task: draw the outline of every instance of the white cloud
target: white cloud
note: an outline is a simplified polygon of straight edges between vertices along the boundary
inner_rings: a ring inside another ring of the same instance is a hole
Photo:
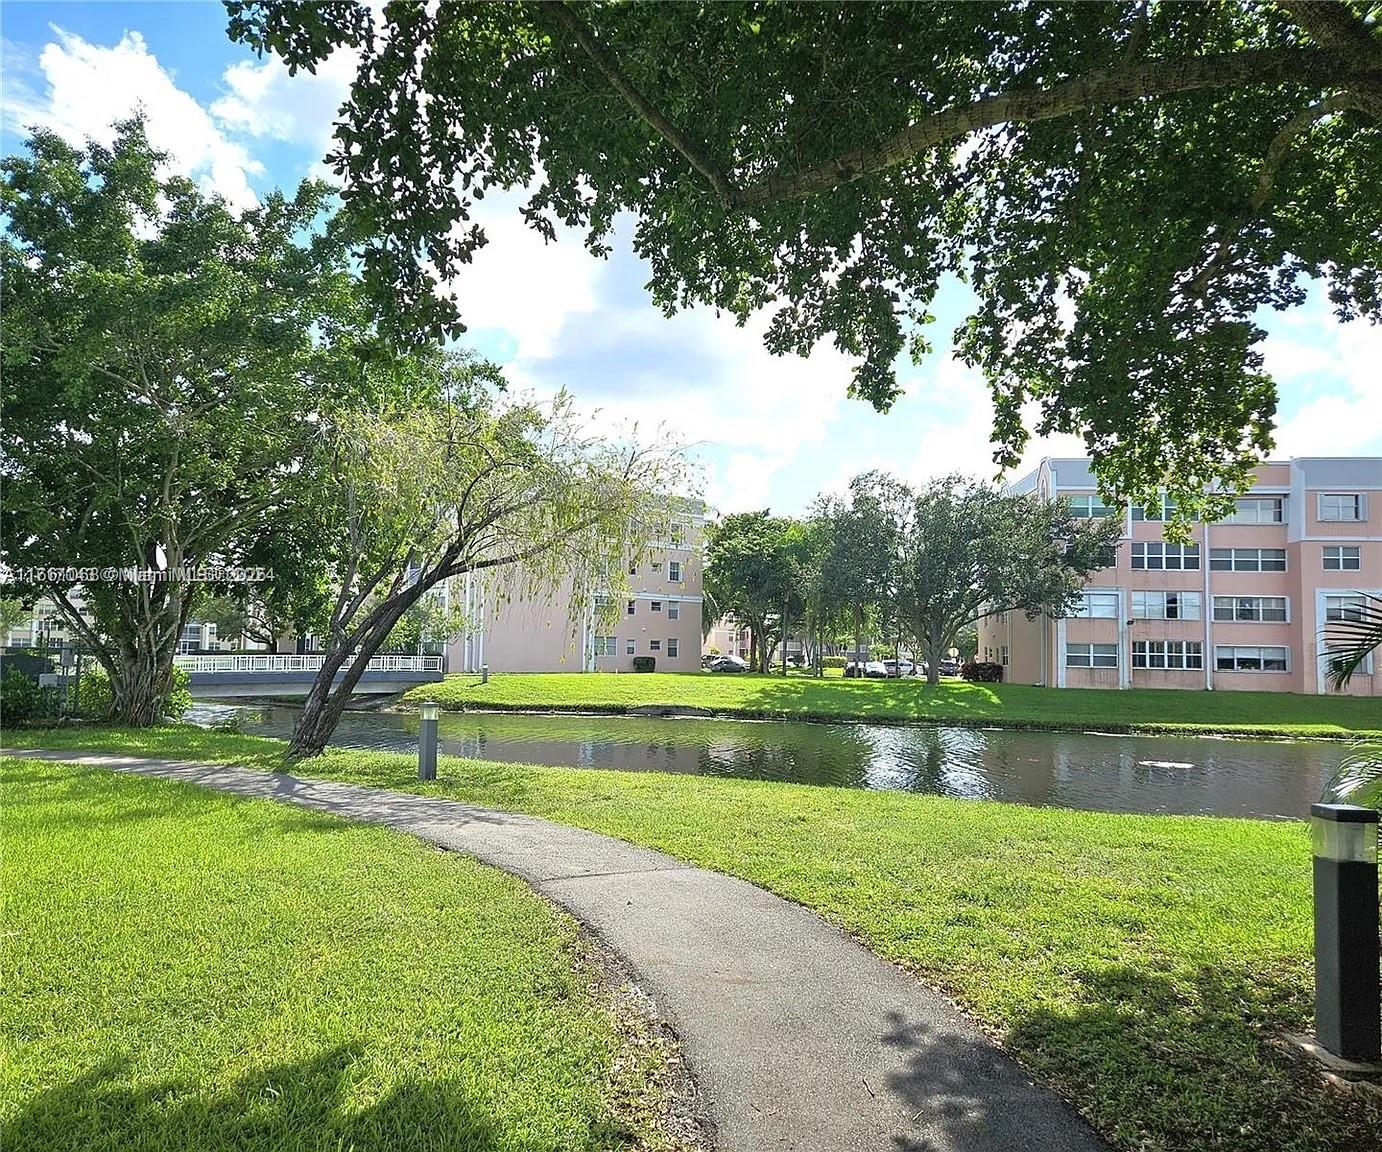
[[[317,67],[315,74],[301,70],[294,76],[276,56],[257,61],[241,61],[230,66],[221,77],[227,92],[211,104],[210,113],[226,129],[256,137],[309,145],[321,157],[329,148],[338,111],[348,95],[359,58],[353,49],[338,49]]]
[[[1316,299],[1266,340],[1265,358],[1267,370],[1276,378],[1282,393],[1282,414],[1276,436],[1276,455],[1382,454],[1382,427],[1378,418],[1382,410],[1382,328],[1362,321],[1340,324],[1328,317],[1323,302]]]
[[[38,64],[47,89],[42,95],[22,88],[7,93],[5,117],[18,130],[36,124],[52,129],[76,147],[91,139],[107,145],[114,140],[113,123],[144,109],[152,146],[169,154],[173,167],[197,180],[206,191],[218,193],[240,209],[258,203],[250,178],[264,175],[264,168],[242,145],[230,139],[207,110],[178,86],[154,56],[139,33],[127,30],[113,47],[99,46],[53,25],[54,40],[43,47]]]

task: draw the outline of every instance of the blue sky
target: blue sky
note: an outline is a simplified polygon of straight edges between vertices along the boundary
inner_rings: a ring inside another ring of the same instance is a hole
[[[724,511],[770,506],[780,512],[799,512],[820,490],[839,490],[855,472],[883,466],[912,481],[955,470],[991,475],[990,406],[982,379],[950,357],[949,334],[967,311],[967,290],[958,283],[945,286],[935,303],[934,352],[921,366],[899,365],[906,394],[886,416],[845,397],[851,364],[829,346],[806,359],[770,357],[761,347],[762,317],[742,329],[704,309],[665,319],[648,301],[645,269],[623,242],[607,262],[591,258],[573,235],[549,246],[523,228],[514,211],[516,197],[490,197],[478,215],[492,241],[458,284],[470,344],[504,364],[514,384],[543,394],[565,385],[601,427],[637,426],[643,436],[669,435],[691,444],[704,469],[706,495]],[[143,105],[155,143],[171,154],[175,165],[235,203],[247,204],[270,188],[319,173],[335,110],[349,85],[353,62],[338,54],[313,76],[290,77],[276,61],[263,61],[228,40],[220,3],[8,3],[0,7],[0,38],[3,42],[3,149],[19,148],[25,124],[43,123],[75,142],[108,135],[110,122]],[[1339,325],[1318,292],[1302,310],[1268,318],[1267,363],[1282,390],[1277,454],[1382,454],[1382,330],[1362,324]],[[1060,438],[1031,446],[1025,464],[1047,454],[1080,454],[1078,440]]]

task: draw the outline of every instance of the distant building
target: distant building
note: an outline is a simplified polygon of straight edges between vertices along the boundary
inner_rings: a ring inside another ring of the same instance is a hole
[[[627,592],[613,604],[605,591],[578,592],[569,579],[553,595],[533,598],[515,591],[513,574],[469,574],[451,581],[447,593],[451,603],[462,608],[467,622],[465,630],[446,644],[446,667],[448,672],[477,672],[485,665],[492,671],[632,671],[634,657],[652,656],[658,671],[696,671],[700,666],[702,631],[702,565],[703,513],[696,511],[682,515],[669,531],[669,539],[657,542],[646,559],[629,567]]]
[[[1028,620],[1020,610],[986,618],[979,623],[979,658],[1003,664],[1007,681],[1065,687],[1159,687],[1328,693],[1326,631],[1329,621],[1346,619],[1362,593],[1382,594],[1382,458],[1301,457],[1259,465],[1251,489],[1238,499],[1236,512],[1223,522],[1194,524],[1191,544],[1167,543],[1161,527],[1171,508],[1126,510],[1115,564],[1093,574],[1070,618]],[[1071,499],[1078,516],[1121,515],[1103,504],[1087,459],[1047,459],[1009,490]],[[1382,695],[1382,671],[1371,658],[1345,691],[1355,695]]]
[[[732,655],[747,661],[751,658],[753,640],[751,629],[728,615],[715,621],[705,636],[701,649],[703,655]]]

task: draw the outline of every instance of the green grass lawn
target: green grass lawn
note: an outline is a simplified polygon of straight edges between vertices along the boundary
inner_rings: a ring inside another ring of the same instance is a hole
[[[412,702],[432,698],[450,709],[543,709],[623,712],[631,708],[657,706],[698,708],[725,714],[764,718],[930,722],[1017,727],[1150,732],[1210,732],[1288,736],[1343,737],[1363,732],[1382,732],[1382,703],[1375,698],[1238,692],[1060,689],[946,680],[933,688],[920,679],[856,680],[704,673],[510,673],[492,675],[486,686],[473,674],[453,675],[441,683],[414,688],[405,698]]]
[[[4,855],[3,1018],[6,1054],[0,1073],[0,1145],[6,1152],[75,1150],[467,1150],[471,1152],[665,1147],[656,1117],[665,1054],[659,1039],[617,1006],[574,922],[507,875],[395,832],[171,783],[34,761],[0,760]]]
[[[809,907],[960,1002],[1038,1078],[1064,1093],[1116,1147],[1143,1152],[1192,1149],[1294,1152],[1375,1147],[1382,1108],[1327,1089],[1273,1040],[1278,1032],[1308,1029],[1312,1012],[1310,850],[1306,828],[1296,823],[1088,813],[868,791],[662,774],[540,768],[443,758],[436,784],[419,785],[411,756],[334,750],[299,767],[303,774],[434,794],[545,817],[620,837],[750,881]],[[8,739],[281,767],[284,744],[268,739],[174,728],[132,733],[10,733]]]

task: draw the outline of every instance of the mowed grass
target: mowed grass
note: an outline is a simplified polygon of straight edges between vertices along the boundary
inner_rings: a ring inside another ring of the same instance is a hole
[[[1128,732],[1230,733],[1284,736],[1337,737],[1382,732],[1382,704],[1377,698],[1221,691],[1057,689],[1008,684],[981,684],[949,679],[932,688],[923,679],[853,680],[747,674],[681,673],[499,673],[484,684],[473,674],[452,675],[441,683],[419,686],[405,695],[407,701],[436,700],[449,709],[537,709],[621,712],[642,707],[680,707],[757,718],[912,722]]]
[[[753,882],[809,907],[958,1001],[1038,1078],[1067,1096],[1116,1147],[1141,1152],[1173,1149],[1308,1152],[1376,1147],[1382,1107],[1329,1088],[1276,1040],[1281,1032],[1309,1030],[1312,1014],[1310,846],[1306,827],[1296,823],[1088,813],[902,794],[664,774],[541,768],[442,758],[438,782],[421,786],[412,756],[333,750],[294,769],[306,775],[437,795],[532,814],[614,835]],[[283,743],[263,738],[170,728],[136,733],[22,734],[30,741],[282,767]]]
[[[662,1056],[654,1037],[632,1044],[573,921],[506,875],[400,834],[294,809],[101,770],[6,758],[2,763],[4,854],[3,1017],[6,1054],[0,1077],[0,1145],[6,1152],[92,1150],[561,1150],[660,1146],[655,1120]]]

